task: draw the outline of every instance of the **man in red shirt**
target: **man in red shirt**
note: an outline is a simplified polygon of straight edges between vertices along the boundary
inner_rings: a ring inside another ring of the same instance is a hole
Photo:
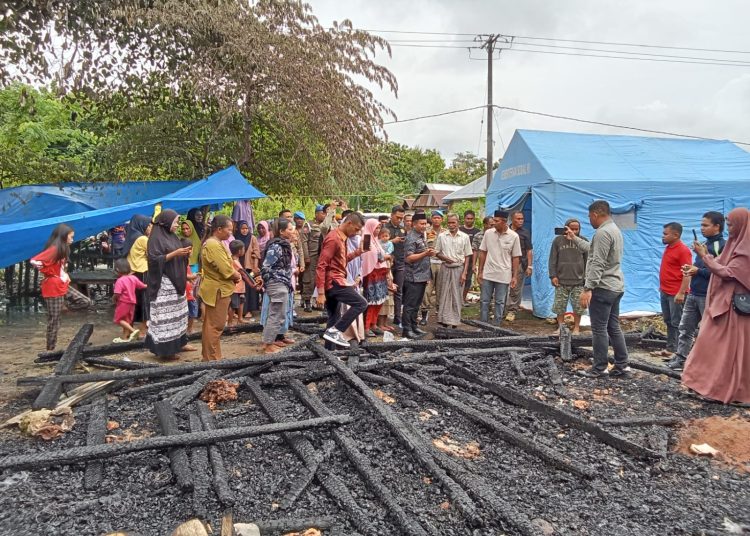
[[[689,248],[681,241],[682,225],[672,221],[664,226],[662,241],[666,246],[663,255],[660,268],[660,288],[661,304],[664,321],[667,327],[667,349],[660,354],[664,357],[671,357],[676,350],[679,332],[679,328],[685,296],[689,289],[690,277],[683,277],[682,266],[692,264],[692,254]]]
[[[342,347],[350,347],[349,342],[345,340],[342,334],[354,321],[359,315],[364,313],[368,305],[363,296],[347,283],[347,263],[363,254],[362,248],[347,255],[346,239],[359,233],[364,224],[364,217],[359,212],[353,212],[346,217],[341,225],[327,234],[322,244],[316,271],[317,303],[321,307],[325,305],[328,317],[327,328],[323,336],[325,340]],[[343,315],[339,315],[339,304],[344,304],[349,307]]]

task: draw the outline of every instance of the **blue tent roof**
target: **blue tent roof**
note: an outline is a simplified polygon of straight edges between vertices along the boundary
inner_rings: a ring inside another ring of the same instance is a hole
[[[128,204],[160,197],[174,192],[189,185],[192,181],[136,181],[132,182],[117,182],[69,183],[21,186],[0,190],[0,225],[39,219],[40,216],[53,217]]]
[[[240,200],[256,199],[267,197],[249,183],[234,165],[201,180],[189,182],[185,187],[165,194],[157,187],[148,199],[90,210],[40,219],[0,225],[0,241],[3,245],[0,255],[0,266],[7,266],[29,258],[40,251],[52,230],[58,223],[67,223],[74,228],[77,238],[81,239],[127,221],[135,214],[151,215],[156,204],[161,203],[164,209],[170,208],[182,213],[194,207],[206,205],[213,205]]]
[[[727,141],[679,139],[518,130],[515,134],[487,193],[487,213],[499,207],[522,207],[530,214],[535,256],[532,289],[535,315],[550,317],[553,291],[548,279],[548,260],[553,228],[572,216],[582,219],[583,234],[589,237],[594,233],[587,220],[587,207],[595,199],[607,199],[616,214],[629,214],[636,220],[632,228],[624,229],[625,257],[623,261],[626,289],[622,310],[659,311],[658,272],[662,250],[661,233],[664,223],[678,221],[687,229],[698,229],[702,214],[712,209],[727,214],[733,207],[750,205],[750,153]]]

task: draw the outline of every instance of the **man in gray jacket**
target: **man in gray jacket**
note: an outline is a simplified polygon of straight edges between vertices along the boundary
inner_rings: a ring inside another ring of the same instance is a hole
[[[565,236],[574,241],[581,250],[588,253],[584,289],[580,298],[581,307],[588,307],[590,316],[593,342],[593,364],[591,368],[580,372],[582,376],[593,378],[620,377],[628,375],[630,369],[628,365],[628,352],[619,321],[619,305],[624,292],[624,279],[621,267],[623,248],[623,238],[621,232],[612,219],[609,204],[602,200],[598,200],[589,205],[589,219],[592,226],[596,231],[590,243],[576,236],[572,229],[568,229]],[[608,372],[608,350],[610,340],[614,351],[614,368]]]

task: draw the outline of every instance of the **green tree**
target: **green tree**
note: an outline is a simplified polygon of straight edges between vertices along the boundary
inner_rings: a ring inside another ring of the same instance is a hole
[[[14,84],[0,91],[0,177],[3,187],[40,182],[86,180],[92,177],[94,154],[99,140],[97,134],[82,125],[84,114],[80,106],[68,99],[60,99],[47,91],[38,91],[20,84]]]

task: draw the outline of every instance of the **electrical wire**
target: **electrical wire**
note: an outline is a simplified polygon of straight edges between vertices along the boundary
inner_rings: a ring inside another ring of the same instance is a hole
[[[597,52],[610,53],[643,57],[656,57],[676,59],[682,59],[708,61],[726,62],[750,65],[750,62],[743,60],[737,60],[717,58],[712,58],[696,56],[684,56],[664,54],[658,54],[639,52],[613,50],[611,49],[602,49],[552,45],[529,43],[514,40],[514,44],[530,46],[581,51],[588,52]]]
[[[664,49],[692,51],[699,52],[714,52],[723,53],[746,54],[750,54],[750,51],[738,50],[717,49],[676,46],[660,45],[636,43],[612,42],[584,40],[566,39],[542,37],[526,36],[515,36],[516,38],[521,39],[565,42],[572,43],[617,46],[639,47],[643,48]]]
[[[521,52],[543,54],[571,56],[588,57],[626,60],[637,61],[644,61],[670,63],[692,64],[705,65],[729,66],[734,67],[750,67],[750,63],[743,64],[711,62],[711,61],[704,62],[700,61],[678,60],[638,57],[630,57],[611,55],[588,54],[568,52],[558,52],[546,50],[537,50],[514,48],[507,48],[506,50],[513,52]]]
[[[486,109],[487,108],[486,104],[481,106],[477,106],[445,112],[416,117],[405,119],[386,122],[382,123],[385,125],[401,123],[409,122],[424,119],[443,116],[474,110],[482,108]]]
[[[467,49],[478,49],[482,47],[474,46],[467,46],[439,45],[429,45],[407,44],[390,44],[391,47],[399,47],[422,48],[427,48],[460,49],[466,50]]]
[[[712,141],[720,141],[715,138],[658,130],[648,129],[643,128],[591,120],[573,117],[547,113],[513,107],[493,105],[493,108],[500,110],[505,110],[545,117],[614,128],[629,130],[647,133]],[[391,124],[408,122],[450,115],[487,107],[484,105],[433,114],[398,120],[385,123],[386,124]],[[739,141],[735,140],[725,140],[735,144],[750,146],[750,142]]]
[[[383,33],[402,34],[425,35],[434,35],[457,36],[475,36],[480,34],[474,33],[467,33],[445,32],[414,31],[388,30],[357,29],[358,31],[362,31],[370,33]]]

